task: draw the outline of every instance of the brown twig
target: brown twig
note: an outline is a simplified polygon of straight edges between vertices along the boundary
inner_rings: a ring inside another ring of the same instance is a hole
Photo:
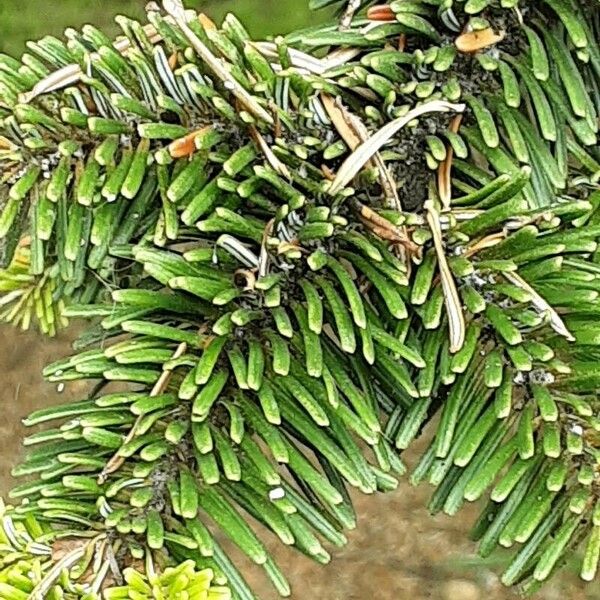
[[[258,274],[259,278],[267,275],[269,264],[269,255],[267,247],[268,240],[272,233],[276,219],[272,218],[266,225],[263,234],[261,242],[261,246],[259,258]]]
[[[272,168],[279,174],[291,181],[292,177],[287,167],[283,162],[279,160],[263,136],[254,125],[250,125],[249,128],[250,135],[262,152]]]
[[[444,210],[449,210],[451,203],[451,172],[454,153],[452,146],[448,143],[447,150],[447,154],[445,159],[440,165],[438,169],[438,191],[442,205]],[[450,132],[457,133],[460,127],[462,120],[462,114],[457,114],[452,120],[450,126]]]
[[[404,33],[399,36],[398,43],[398,51],[400,52],[404,52],[407,42],[407,37]]]
[[[428,200],[425,205],[427,221],[433,237],[434,247],[437,256],[444,297],[448,319],[450,344],[450,353],[456,353],[461,349],[465,340],[465,333],[466,325],[460,299],[454,278],[448,263],[444,248],[442,232],[438,212],[434,206],[432,201]]]
[[[344,12],[341,18],[340,23],[339,29],[344,30],[349,29],[351,25],[355,14],[358,10],[360,8],[361,0],[349,0],[347,7]]]
[[[278,108],[275,102],[272,99],[269,103],[269,107],[273,113],[274,121],[274,125],[273,129],[274,137],[277,138],[281,137],[282,133],[282,125],[280,116]]]
[[[499,232],[487,236],[478,240],[473,244],[468,247],[462,255],[466,258],[473,256],[479,252],[486,249],[490,248],[496,245],[505,239],[507,235],[506,232]]]
[[[105,483],[109,475],[117,471],[125,462],[125,458],[119,455],[119,450],[109,460],[98,477],[98,483],[101,485]],[[162,394],[167,387],[173,374],[173,370],[164,369],[150,393],[150,397],[154,397]],[[134,439],[142,419],[144,415],[140,415],[137,419],[124,440],[123,445]],[[174,353],[171,360],[181,357],[187,351],[187,342],[182,342],[177,348]]]
[[[344,141],[349,147],[353,151],[369,138],[369,133],[366,127],[358,117],[346,109],[339,99],[334,100],[332,97],[326,94],[321,94],[321,99],[327,112],[338,132]],[[389,204],[396,210],[401,211],[402,207],[400,199],[397,191],[396,184],[379,153],[377,151],[369,162],[375,167],[378,173],[380,183]]]
[[[376,235],[395,244],[400,244],[412,254],[418,253],[419,247],[408,236],[405,227],[398,227],[356,199],[352,199],[351,203],[360,216],[364,224]]]

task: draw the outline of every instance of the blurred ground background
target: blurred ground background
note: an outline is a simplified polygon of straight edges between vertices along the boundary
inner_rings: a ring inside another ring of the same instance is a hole
[[[502,555],[486,562],[474,558],[474,545],[467,541],[467,532],[477,513],[476,507],[468,507],[453,519],[442,516],[431,517],[424,508],[429,492],[425,486],[417,489],[402,481],[398,492],[374,498],[356,497],[356,504],[359,515],[359,529],[350,534],[349,546],[335,552],[333,564],[326,569],[315,565],[275,543],[271,544],[274,554],[292,582],[295,600],[508,600],[517,598],[514,592],[503,589],[495,575],[502,563]],[[70,385],[61,396],[55,387],[43,382],[40,373],[43,365],[68,353],[70,337],[68,332],[53,340],[43,339],[33,332],[23,333],[0,326],[0,401],[3,417],[0,421],[0,495],[6,494],[11,485],[10,469],[21,454],[20,441],[25,432],[20,420],[31,411],[50,403],[62,401],[81,392],[76,385]],[[113,16],[120,13],[141,17],[145,0],[0,0],[0,51],[16,54],[24,50],[25,40],[48,34],[60,35],[66,26],[77,26],[90,22],[114,33]],[[218,19],[229,11],[235,12],[256,36],[287,32],[297,27],[317,22],[324,17],[308,13],[306,0],[222,0],[201,2],[190,0],[188,4]],[[568,569],[536,596],[536,600],[600,600],[600,589],[597,585],[584,587],[572,569]],[[276,598],[269,587],[250,567],[248,577],[264,600]],[[408,463],[419,452],[417,448],[407,458]]]

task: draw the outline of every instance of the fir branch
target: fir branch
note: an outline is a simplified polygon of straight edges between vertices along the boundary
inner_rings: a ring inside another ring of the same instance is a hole
[[[362,20],[348,11],[346,22],[290,34],[269,44],[252,42],[241,24],[229,15],[220,29],[175,2],[149,7],[147,26],[120,17],[124,37],[115,43],[93,27],[70,33],[68,43],[45,37],[20,61],[0,56],[0,164],[0,237],[9,268],[1,277],[8,318],[25,325],[35,313],[44,329],[71,315],[95,321],[75,354],[45,368],[50,381],[94,380],[98,383],[88,398],[31,414],[26,425],[55,424],[25,440],[30,452],[15,474],[36,476],[13,490],[13,498],[28,498],[3,519],[2,557],[36,573],[35,583],[2,570],[0,589],[18,598],[34,589],[75,597],[123,598],[154,586],[200,585],[209,597],[252,599],[254,595],[215,540],[220,530],[264,570],[283,597],[290,588],[246,516],[318,562],[329,562],[327,544],[344,545],[344,530],[356,526],[348,488],[370,493],[394,489],[405,468],[399,456],[438,412],[440,419],[434,438],[410,477],[413,484],[426,480],[435,486],[430,509],[455,514],[465,502],[490,498],[473,534],[485,556],[499,545],[515,549],[502,581],[532,590],[583,543],[582,578],[594,579],[598,564],[597,415],[598,368],[598,193],[597,113],[600,70],[597,8],[582,2],[470,2],[439,5],[428,1],[369,6]],[[66,559],[51,549],[67,539]],[[64,560],[74,562],[68,576],[60,576]],[[594,18],[582,20],[584,5]]]

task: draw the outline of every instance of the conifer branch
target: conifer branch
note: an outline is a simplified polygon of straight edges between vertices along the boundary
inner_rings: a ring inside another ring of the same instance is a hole
[[[434,437],[409,477],[413,485],[426,480],[435,487],[429,509],[454,514],[468,501],[489,500],[472,534],[485,557],[500,545],[513,551],[502,581],[533,591],[582,546],[581,577],[594,579],[600,556],[598,466],[598,345],[600,162],[597,146],[600,69],[598,4],[587,0],[396,2],[385,5],[314,0],[313,7],[338,6],[343,21],[255,43],[231,14],[220,27],[171,0],[164,11],[150,4],[146,26],[121,16],[122,37],[114,41],[93,27],[32,43],[21,61],[0,55],[0,288],[0,317],[25,327],[35,319],[48,334],[73,316],[90,323],[72,355],[49,365],[43,373],[51,382],[94,381],[91,393],[77,402],[43,408],[26,419],[26,426],[49,425],[24,439],[29,453],[13,474],[29,478],[11,492],[15,507],[2,507],[0,596],[14,598],[137,598],[183,591],[213,600],[253,600],[254,594],[217,541],[223,533],[263,570],[283,597],[292,592],[261,538],[264,529],[321,564],[330,561],[328,545],[341,546],[356,521],[349,489],[369,494],[394,490],[406,470],[401,455],[434,416],[440,417]]]

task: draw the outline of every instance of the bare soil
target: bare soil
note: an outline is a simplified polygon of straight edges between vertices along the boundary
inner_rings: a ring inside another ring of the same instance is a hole
[[[293,598],[300,600],[515,600],[515,593],[502,587],[496,574],[500,569],[502,558],[486,562],[474,558],[474,545],[467,540],[467,533],[477,514],[476,507],[467,507],[456,517],[430,516],[424,507],[430,491],[425,486],[415,488],[403,480],[395,493],[373,497],[355,496],[360,526],[350,534],[348,547],[336,551],[331,565],[323,568],[273,541],[269,543],[283,571],[288,574],[294,590]],[[0,424],[0,493],[5,495],[13,482],[10,474],[11,466],[17,462],[22,452],[20,441],[26,431],[20,420],[33,410],[83,393],[76,384],[70,384],[61,395],[55,386],[44,382],[40,373],[43,365],[69,353],[68,334],[53,340],[43,339],[35,333],[16,332],[5,326],[0,330],[0,398],[3,414]],[[572,569],[567,568],[564,572],[536,596],[536,600],[600,600],[600,585],[583,586]],[[263,600],[275,600],[276,596],[261,574],[250,566],[246,574]]]

